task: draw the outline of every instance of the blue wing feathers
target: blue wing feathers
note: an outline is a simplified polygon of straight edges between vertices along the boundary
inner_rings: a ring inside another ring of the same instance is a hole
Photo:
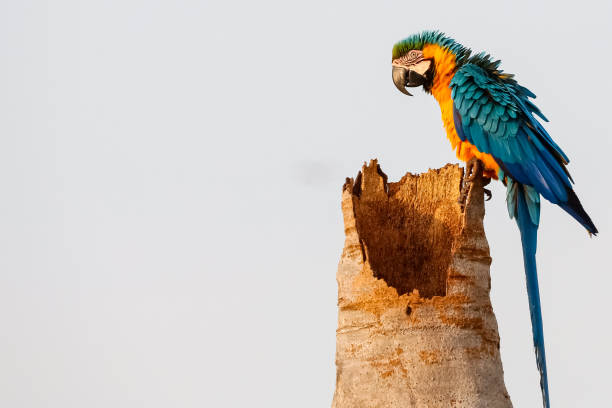
[[[526,88],[521,86],[513,79],[504,80],[481,67],[473,64],[465,64],[456,72],[451,82],[454,110],[455,127],[461,140],[470,142],[481,152],[491,154],[508,176],[523,184],[534,187],[536,191],[550,201],[559,205],[582,224],[590,233],[596,233],[596,229],[577,198],[569,200],[573,193],[571,186],[573,181],[565,165],[570,162],[566,155],[553,140],[534,115],[548,121],[541,111],[528,99],[536,96]]]

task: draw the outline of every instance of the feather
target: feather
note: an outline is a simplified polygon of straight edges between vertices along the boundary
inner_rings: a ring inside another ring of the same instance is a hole
[[[487,101],[487,103],[482,107],[481,114],[482,115],[488,118],[489,112],[490,114],[494,106],[493,104]]]
[[[519,122],[515,120],[511,120],[507,122],[506,123],[506,133],[510,136],[512,137],[516,136],[519,126]]]
[[[471,119],[475,119],[478,115],[480,108],[480,104],[477,102],[475,102],[471,108],[469,112],[469,116]]]
[[[497,117],[501,117],[501,116],[504,112],[504,107],[501,105],[499,104],[494,107],[494,113]]]
[[[505,138],[507,137],[506,128],[506,122],[502,121],[504,120],[499,120],[498,123],[497,131],[494,133],[498,136],[496,137]]]

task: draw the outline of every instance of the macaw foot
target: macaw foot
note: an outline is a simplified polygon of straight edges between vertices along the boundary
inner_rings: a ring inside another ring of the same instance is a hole
[[[483,177],[484,166],[483,162],[474,157],[466,162],[465,172],[458,202],[460,204],[462,212],[465,208],[466,202],[473,183],[479,176],[483,181],[483,185],[488,185],[490,182],[490,177]],[[489,201],[493,195],[489,189],[483,189],[486,196],[485,201]]]

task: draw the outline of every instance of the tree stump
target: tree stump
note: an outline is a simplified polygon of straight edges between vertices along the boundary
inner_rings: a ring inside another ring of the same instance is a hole
[[[451,165],[419,175],[406,174],[398,183],[388,183],[376,160],[363,167],[356,180],[348,179],[343,187],[342,202],[346,239],[337,274],[339,308],[336,353],[337,379],[332,408],[482,407],[497,408],[512,406],[503,379],[497,324],[489,298],[490,286],[489,268],[491,260],[483,226],[484,209],[483,182],[479,177],[474,182],[463,213],[458,201],[464,171],[458,165]]]

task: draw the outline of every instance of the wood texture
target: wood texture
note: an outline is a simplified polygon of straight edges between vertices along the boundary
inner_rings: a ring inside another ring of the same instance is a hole
[[[491,260],[483,226],[484,208],[482,180],[475,181],[463,214],[457,202],[463,171],[455,164],[417,176],[408,174],[396,183],[390,183],[374,159],[363,167],[356,179],[348,179],[343,188],[342,201],[346,239],[337,274],[339,307],[336,356],[337,380],[332,408],[480,407],[499,408],[512,406],[503,381],[503,371],[499,353],[499,336],[489,297],[490,285],[489,267]]]

